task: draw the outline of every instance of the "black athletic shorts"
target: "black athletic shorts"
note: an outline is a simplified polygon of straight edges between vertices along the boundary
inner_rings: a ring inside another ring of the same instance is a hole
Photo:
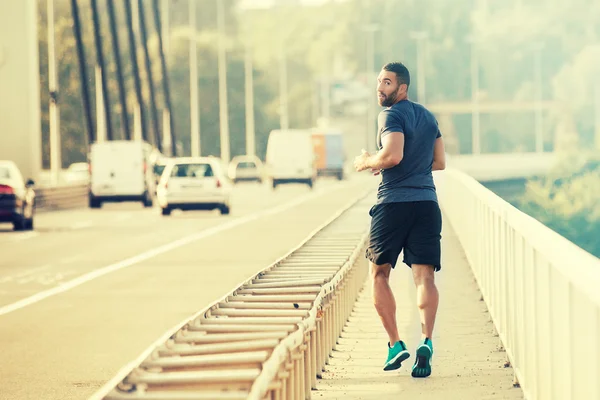
[[[400,253],[404,250],[403,262],[410,267],[414,264],[434,265],[435,271],[441,270],[441,237],[442,221],[441,212],[437,202],[433,201],[417,201],[413,202],[384,203],[374,205],[368,213],[372,216],[368,246],[365,257],[378,266],[389,263],[394,268]]]

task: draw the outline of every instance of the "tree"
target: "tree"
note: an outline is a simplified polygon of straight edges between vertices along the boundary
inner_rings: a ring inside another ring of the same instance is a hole
[[[55,6],[55,24],[57,69],[59,77],[62,161],[63,168],[74,162],[86,161],[88,149],[83,113],[77,57],[69,1],[59,0]],[[219,154],[218,102],[215,97],[217,78],[217,69],[215,47],[214,16],[210,15],[209,5],[214,4],[214,0],[205,0],[199,10],[199,35],[209,40],[199,39],[199,86],[201,114],[203,154]],[[184,150],[184,154],[190,154],[189,143],[189,79],[187,43],[177,38],[182,25],[187,25],[187,2],[179,1],[171,3],[173,18],[172,22],[171,59],[169,63],[169,73],[172,84],[173,113],[178,131],[178,141]],[[104,1],[99,2],[108,85],[110,94],[113,130],[117,139],[122,138],[120,112],[131,113],[129,120],[133,130],[133,110],[136,103],[127,37],[125,15],[122,4],[117,3],[117,11],[122,63],[127,93],[127,110],[122,110],[118,100],[118,88]],[[238,47],[232,47],[228,56],[231,139],[231,150],[233,155],[244,153],[245,148],[244,89],[242,59],[243,54]],[[38,8],[42,126],[43,166],[49,168],[49,154],[47,24],[45,1],[39,0]],[[269,79],[258,69],[255,73],[255,87],[256,125],[258,154],[264,154],[267,133],[275,127],[273,116],[266,112],[267,104],[273,100]],[[79,1],[86,52],[91,102],[94,110],[96,90],[94,74],[95,54],[89,3]],[[161,73],[157,48],[157,36],[151,18],[149,6],[146,10],[149,35],[148,39],[159,112],[164,106],[164,98],[160,85]],[[234,35],[232,42],[236,42],[235,36],[237,23],[232,10],[235,2],[228,0],[227,15],[229,35]],[[144,63],[139,62],[142,81],[144,103],[148,108],[149,94]],[[147,126],[150,127],[150,112],[146,110]],[[138,48],[138,60],[142,60],[142,50]]]
[[[580,151],[566,155],[563,160],[550,175],[541,179],[529,182],[526,187],[526,191],[518,206],[524,212],[535,218],[547,226],[592,254],[600,257],[600,212],[598,201],[600,197],[600,157],[595,154],[585,154]]]

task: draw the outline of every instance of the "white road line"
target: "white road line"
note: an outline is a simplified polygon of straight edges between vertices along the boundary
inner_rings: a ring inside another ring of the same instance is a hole
[[[234,219],[228,222],[182,238],[159,247],[113,264],[93,271],[67,282],[62,283],[58,286],[41,292],[13,303],[0,307],[0,316],[26,307],[58,294],[62,293],[100,277],[119,270],[133,265],[201,239],[258,219],[270,215],[276,214],[285,211],[311,199],[315,198],[327,192],[348,186],[352,182],[345,182],[345,183],[324,188],[302,196],[292,201],[270,209],[265,210],[246,216]]]

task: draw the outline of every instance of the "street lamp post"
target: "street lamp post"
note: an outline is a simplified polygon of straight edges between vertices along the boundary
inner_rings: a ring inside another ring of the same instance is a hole
[[[534,81],[535,89],[534,87],[535,97],[535,144],[537,153],[541,153],[544,151],[543,144],[543,125],[542,102],[543,93],[542,92],[542,82],[541,59],[541,53],[544,45],[540,43],[536,43],[533,48],[534,54]]]
[[[280,130],[289,130],[289,118],[288,95],[288,86],[287,55],[285,49],[285,42],[287,38],[288,32],[286,29],[277,39],[278,43],[279,73],[279,98]],[[278,16],[282,21],[285,20],[286,14],[284,10],[285,5],[279,3],[277,10]]]
[[[600,80],[596,80],[594,91],[594,104],[595,112],[594,110],[595,120],[595,146],[597,150],[600,150]]]
[[[199,107],[198,79],[196,31],[196,0],[189,0],[189,55],[190,63],[189,67],[190,71],[190,113],[191,131],[190,133],[191,157],[199,157],[201,154],[200,118]]]
[[[279,64],[280,62],[280,127],[283,131],[289,129],[289,121],[288,98],[288,93],[287,70],[287,63],[285,51],[283,47],[283,42],[280,45]]]
[[[246,128],[246,154],[254,156],[256,152],[255,139],[254,103],[253,82],[253,66],[252,49],[250,44],[246,41],[245,52],[245,106]]]
[[[280,101],[280,130],[289,130],[289,120],[288,97],[287,66],[286,53],[284,48],[283,39],[279,39],[279,65]]]
[[[374,45],[375,41],[374,36],[375,32],[379,30],[379,26],[376,24],[370,24],[363,27],[363,31],[367,32],[366,61],[366,75],[368,90],[371,95],[367,96],[367,125],[365,141],[365,150],[369,151],[378,145],[372,146],[373,138],[377,136],[371,133],[375,130],[376,132],[376,122],[375,99],[373,99],[373,91],[376,87],[376,83],[374,79],[374,60],[375,56],[374,51]]]
[[[137,55],[137,47],[138,43],[137,38],[139,34],[139,9],[136,1],[126,1],[125,5],[130,56],[135,87],[136,99],[134,106],[133,135],[134,140],[139,141],[143,140],[152,143],[149,139],[144,116],[144,104],[139,69]]]
[[[223,0],[215,0],[217,4],[218,45],[218,72],[219,94],[219,109],[220,131],[220,138],[221,158],[224,163],[229,163],[230,157],[229,132],[228,117],[227,82],[226,54],[225,49],[225,34]]]
[[[162,51],[164,55],[163,82],[168,82],[166,75],[167,73],[166,65],[170,62],[170,17],[169,0],[161,0],[161,9],[160,13],[162,16],[162,30],[161,34],[162,38]],[[163,130],[163,148],[170,152],[170,156],[174,156],[176,153],[176,143],[173,143],[171,119],[171,112],[170,105],[165,105],[162,116]],[[166,89],[165,91],[165,96],[168,96]]]
[[[48,37],[48,65],[49,85],[50,101],[49,106],[50,154],[50,162],[52,182],[55,185],[59,183],[60,172],[62,167],[61,154],[60,125],[60,117],[58,101],[58,83],[56,67],[55,48],[54,10],[54,0],[47,0]]]
[[[417,46],[417,94],[419,103],[424,104],[426,103],[426,85],[425,68],[425,64],[423,48],[423,43],[427,40],[428,36],[428,32],[424,31],[413,31],[409,34],[412,39],[416,40]]]
[[[472,154],[481,154],[480,112],[479,103],[479,69],[478,44],[477,39],[473,36],[467,39],[471,47],[471,90],[472,112]]]

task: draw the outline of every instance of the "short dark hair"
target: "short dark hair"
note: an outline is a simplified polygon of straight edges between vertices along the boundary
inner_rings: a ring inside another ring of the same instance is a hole
[[[400,62],[391,62],[386,64],[382,68],[382,70],[393,72],[396,74],[397,80],[399,84],[407,84],[407,89],[410,85],[410,74],[406,66]]]

